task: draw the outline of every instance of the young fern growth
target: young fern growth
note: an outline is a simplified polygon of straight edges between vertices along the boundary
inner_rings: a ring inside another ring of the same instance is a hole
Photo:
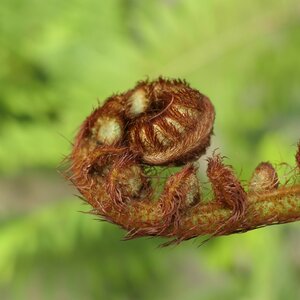
[[[296,166],[293,171],[294,183],[289,185],[280,185],[276,171],[270,163],[261,163],[255,170],[247,188],[237,178],[231,166],[225,165],[221,156],[215,153],[208,160],[207,175],[211,183],[214,197],[210,201],[202,202],[201,185],[196,175],[197,168],[192,163],[204,154],[210,143],[215,116],[214,108],[209,98],[192,88],[184,81],[159,78],[153,82],[145,81],[139,82],[134,88],[124,93],[108,98],[102,107],[97,108],[83,123],[76,137],[70,157],[70,167],[67,176],[84,198],[92,207],[92,213],[98,215],[103,219],[119,225],[128,232],[126,238],[145,236],[161,236],[171,238],[169,244],[204,235],[216,236],[248,231],[263,226],[290,222],[300,220],[300,143],[296,157]],[[159,187],[153,185],[151,171],[158,166],[182,168],[167,179],[159,197],[155,196]]]

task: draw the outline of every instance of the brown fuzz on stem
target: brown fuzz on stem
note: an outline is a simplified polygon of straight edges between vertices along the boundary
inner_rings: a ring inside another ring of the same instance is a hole
[[[215,155],[208,159],[207,175],[212,185],[215,198],[205,204],[201,199],[201,188],[193,162],[203,155],[210,144],[215,116],[214,108],[209,98],[192,88],[184,81],[159,78],[153,81],[141,81],[132,89],[122,94],[111,96],[84,121],[75,139],[70,157],[70,169],[66,172],[69,180],[73,183],[84,198],[92,207],[92,213],[127,230],[126,239],[143,236],[161,236],[173,238],[166,245],[203,235],[224,235],[237,232],[241,232],[272,224],[285,223],[300,219],[300,185],[278,187],[278,175],[270,163],[261,163],[256,169],[249,184],[248,195],[230,166],[224,164],[220,155]],[[167,179],[163,188],[154,182],[155,166],[183,167]],[[296,156],[297,166],[300,171],[300,143]],[[162,191],[158,197],[156,191]]]
[[[228,223],[234,223],[239,222],[240,219],[243,218],[247,207],[247,196],[240,182],[236,177],[232,169],[232,167],[224,164],[221,157],[218,153],[217,155],[213,155],[213,157],[208,159],[207,175],[211,183],[215,198],[215,201],[228,208],[232,211],[231,215],[228,219]]]

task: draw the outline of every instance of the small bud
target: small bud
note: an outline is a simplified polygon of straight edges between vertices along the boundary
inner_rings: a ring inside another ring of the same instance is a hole
[[[249,192],[258,192],[271,191],[277,189],[279,184],[279,181],[277,173],[271,163],[265,162],[263,162],[258,165],[253,173],[252,177],[249,184]]]
[[[128,197],[133,197],[131,198],[139,197],[141,192],[143,188],[145,189],[147,185],[147,179],[142,170],[140,166],[136,165],[132,165],[130,166],[125,166],[120,170],[116,169],[116,185],[121,192],[123,196]]]
[[[129,199],[134,200],[141,200],[146,197],[149,193],[151,189],[149,179],[145,175],[142,168],[138,165],[133,164],[125,158],[123,157],[113,165],[107,177],[106,189],[113,203],[117,204],[116,209],[119,204],[127,202]]]
[[[232,221],[236,221],[241,218],[244,214],[246,209],[247,203],[247,196],[242,185],[236,176],[231,166],[223,164],[223,158],[218,154],[214,154],[212,158],[208,158],[208,162],[207,175],[212,185],[212,186],[216,201],[223,204],[231,209],[232,209],[232,215],[229,220]]]
[[[140,88],[136,90],[135,90],[129,98],[128,101],[128,113],[129,117],[135,117],[143,113],[148,109],[150,102],[146,95],[146,91],[144,89]]]
[[[98,142],[108,145],[111,145],[117,143],[121,138],[123,134],[122,126],[121,121],[115,118],[109,117],[102,117],[97,120],[98,129],[99,127],[97,134],[97,138]]]

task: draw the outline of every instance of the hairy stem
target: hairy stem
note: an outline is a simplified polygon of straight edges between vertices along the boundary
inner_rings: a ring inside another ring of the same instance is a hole
[[[243,232],[262,227],[275,224],[280,224],[300,220],[300,185],[298,184],[292,186],[282,187],[277,190],[267,193],[263,193],[261,196],[256,194],[248,194],[247,199],[248,205],[242,222],[240,222],[239,226],[232,231],[222,231],[227,235],[232,233]],[[199,205],[190,210],[188,214],[180,220],[177,235],[183,234],[186,239],[198,236],[207,235],[211,235],[218,231],[223,224],[222,229],[233,227],[226,223],[231,214],[231,210],[225,208],[220,204],[213,202],[207,204]]]

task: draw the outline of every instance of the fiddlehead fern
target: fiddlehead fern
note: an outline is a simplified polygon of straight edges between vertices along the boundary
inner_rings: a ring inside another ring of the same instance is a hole
[[[214,107],[209,99],[198,91],[191,88],[185,81],[160,79],[150,82],[146,81],[140,82],[132,90],[108,98],[103,106],[96,109],[83,123],[76,137],[70,157],[70,167],[68,177],[87,201],[93,207],[92,212],[111,222],[119,225],[128,231],[127,238],[142,236],[162,236],[174,238],[176,242],[205,234],[220,235],[249,230],[260,226],[300,219],[300,185],[278,188],[279,182],[275,169],[268,163],[262,163],[256,169],[249,184],[248,194],[230,167],[224,164],[220,155],[214,155],[208,159],[207,175],[212,185],[214,197],[209,203],[202,203],[200,185],[193,162],[203,155],[210,144],[215,115]],[[150,168],[155,166],[176,167],[183,167],[167,179],[159,198],[155,199],[156,189],[151,182]],[[281,215],[272,214],[274,210],[279,209],[278,205],[293,207]],[[296,172],[299,176],[300,155],[299,150],[296,156],[298,167]]]

